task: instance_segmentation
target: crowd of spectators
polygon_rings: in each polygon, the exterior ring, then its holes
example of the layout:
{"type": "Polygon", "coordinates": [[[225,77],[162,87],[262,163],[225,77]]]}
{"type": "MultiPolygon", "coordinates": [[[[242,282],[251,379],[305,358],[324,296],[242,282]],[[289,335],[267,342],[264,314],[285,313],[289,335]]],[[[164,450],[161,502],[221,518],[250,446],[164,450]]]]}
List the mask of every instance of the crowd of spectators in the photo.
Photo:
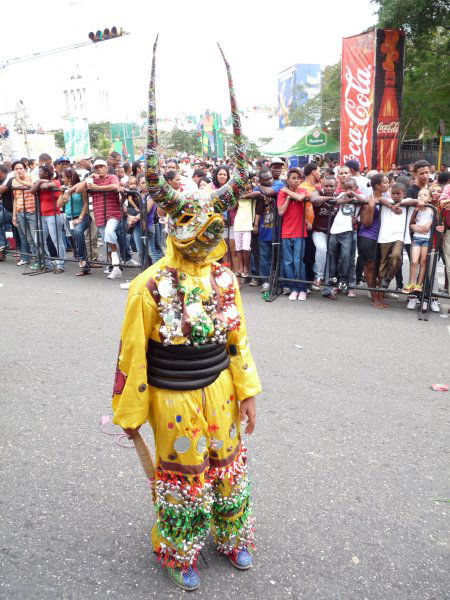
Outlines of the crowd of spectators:
{"type": "MultiPolygon", "coordinates": [[[[241,285],[260,286],[263,293],[268,291],[275,237],[281,237],[280,274],[284,292],[290,300],[305,301],[311,292],[321,292],[325,298],[335,301],[340,293],[355,298],[357,288],[366,283],[373,307],[387,308],[386,298],[407,294],[407,308],[416,308],[423,285],[428,248],[431,240],[446,265],[446,289],[450,264],[450,173],[444,164],[439,172],[425,160],[402,168],[394,164],[388,174],[360,169],[359,161],[351,160],[340,166],[329,160],[319,159],[300,168],[289,168],[281,158],[252,161],[246,190],[238,205],[225,216],[225,236],[229,250],[223,259],[237,275],[241,285]],[[406,251],[410,262],[408,281],[404,284],[402,267],[406,251]]],[[[38,160],[23,159],[0,164],[0,261],[4,261],[9,247],[19,266],[28,264],[30,269],[51,269],[57,274],[64,272],[68,252],[72,252],[80,267],[77,276],[89,275],[91,268],[100,267],[98,245],[105,244],[108,262],[104,272],[109,279],[121,278],[124,266],[137,267],[154,263],[163,255],[165,248],[166,217],[155,205],[147,192],[143,161],[124,162],[119,153],[111,152],[107,159],[79,156],[72,161],[63,156],[54,161],[48,154],[41,154],[38,160]],[[37,204],[42,224],[45,261],[36,260],[37,204]]],[[[229,180],[233,165],[229,160],[182,157],[160,159],[160,169],[169,185],[178,190],[198,191],[219,188],[229,180]]],[[[440,311],[438,298],[432,297],[430,309],[440,311]]]]}

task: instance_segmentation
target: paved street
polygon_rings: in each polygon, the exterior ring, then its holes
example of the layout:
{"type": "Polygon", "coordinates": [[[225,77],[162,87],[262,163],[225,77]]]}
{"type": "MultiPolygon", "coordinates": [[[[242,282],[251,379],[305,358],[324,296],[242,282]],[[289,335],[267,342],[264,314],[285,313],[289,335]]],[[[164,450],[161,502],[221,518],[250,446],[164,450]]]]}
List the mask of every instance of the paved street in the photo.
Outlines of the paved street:
{"type": "MultiPolygon", "coordinates": [[[[450,319],[431,314],[429,322],[419,322],[415,312],[405,310],[404,300],[390,302],[393,308],[383,311],[371,308],[365,293],[331,302],[314,295],[305,302],[289,302],[284,296],[269,304],[262,301],[258,289],[245,287],[243,293],[252,350],[265,389],[259,398],[257,428],[248,442],[257,531],[255,565],[250,572],[238,573],[208,545],[204,553],[209,565],[200,562],[202,588],[192,596],[199,599],[412,600],[442,600],[449,597],[447,503],[436,501],[448,498],[448,423],[450,394],[431,391],[432,383],[449,383],[450,319]]],[[[4,349],[1,363],[3,432],[1,440],[0,598],[5,600],[104,599],[132,600],[182,598],[186,593],[172,587],[150,552],[149,533],[154,518],[148,489],[133,449],[120,448],[113,437],[100,432],[100,416],[111,414],[111,394],[120,328],[127,293],[96,268],[90,277],[76,278],[73,264],[61,275],[23,276],[10,257],[0,265],[0,338],[4,349]]],[[[144,429],[150,444],[149,426],[144,429]]]]}

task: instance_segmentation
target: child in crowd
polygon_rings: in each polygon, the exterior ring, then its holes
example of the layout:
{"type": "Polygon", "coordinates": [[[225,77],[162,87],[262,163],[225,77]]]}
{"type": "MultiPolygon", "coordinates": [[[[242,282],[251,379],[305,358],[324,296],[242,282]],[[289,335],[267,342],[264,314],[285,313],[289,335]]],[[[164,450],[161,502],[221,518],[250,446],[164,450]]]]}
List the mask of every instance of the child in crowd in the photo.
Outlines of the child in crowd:
{"type": "MultiPolygon", "coordinates": [[[[298,189],[303,178],[299,168],[290,168],[287,175],[287,187],[283,187],[278,193],[277,204],[279,215],[283,217],[282,224],[282,257],[284,269],[284,276],[288,279],[306,279],[306,275],[304,263],[305,242],[307,235],[307,221],[312,222],[314,217],[313,210],[310,202],[306,208],[304,200],[308,195],[308,191],[298,189]],[[307,215],[308,207],[310,211],[307,215]]],[[[288,300],[306,300],[306,283],[288,282],[291,292],[288,300]]]]}
{"type": "MultiPolygon", "coordinates": [[[[412,292],[422,292],[422,287],[425,275],[425,267],[428,248],[433,217],[433,211],[431,207],[419,206],[414,209],[411,218],[410,225],[410,229],[413,233],[412,237],[411,256],[409,282],[401,292],[408,294],[412,292]],[[418,277],[416,282],[417,270],[419,266],[420,268],[418,277]]],[[[424,188],[419,191],[418,200],[424,203],[431,203],[432,197],[429,189],[424,188]]]]}
{"type": "Polygon", "coordinates": [[[241,274],[244,281],[249,277],[250,261],[251,240],[255,215],[255,197],[260,195],[258,191],[253,193],[251,183],[247,183],[245,192],[239,200],[238,206],[234,221],[234,234],[235,246],[239,263],[239,271],[236,275],[241,274]]]}
{"type": "Polygon", "coordinates": [[[200,177],[198,186],[200,190],[205,189],[211,189],[211,180],[210,178],[205,176],[205,177],[200,177]]]}
{"type": "Polygon", "coordinates": [[[330,282],[334,287],[339,281],[339,290],[350,297],[355,297],[354,289],[348,290],[348,284],[356,285],[355,259],[356,249],[356,219],[359,213],[359,204],[366,204],[365,196],[359,193],[356,180],[350,177],[341,182],[343,192],[337,197],[336,204],[340,207],[330,228],[329,245],[329,264],[330,282]]]}

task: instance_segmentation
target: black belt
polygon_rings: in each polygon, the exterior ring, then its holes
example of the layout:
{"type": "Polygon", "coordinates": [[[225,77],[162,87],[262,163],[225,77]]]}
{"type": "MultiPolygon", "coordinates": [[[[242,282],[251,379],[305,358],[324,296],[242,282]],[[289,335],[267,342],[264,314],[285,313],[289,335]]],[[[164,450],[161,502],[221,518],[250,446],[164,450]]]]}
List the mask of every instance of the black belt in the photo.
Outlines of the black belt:
{"type": "Polygon", "coordinates": [[[211,343],[195,347],[183,345],[175,345],[167,346],[149,339],[147,353],[147,379],[149,384],[158,388],[174,390],[191,390],[203,388],[213,383],[218,377],[222,371],[229,367],[230,361],[224,344],[211,343]]]}

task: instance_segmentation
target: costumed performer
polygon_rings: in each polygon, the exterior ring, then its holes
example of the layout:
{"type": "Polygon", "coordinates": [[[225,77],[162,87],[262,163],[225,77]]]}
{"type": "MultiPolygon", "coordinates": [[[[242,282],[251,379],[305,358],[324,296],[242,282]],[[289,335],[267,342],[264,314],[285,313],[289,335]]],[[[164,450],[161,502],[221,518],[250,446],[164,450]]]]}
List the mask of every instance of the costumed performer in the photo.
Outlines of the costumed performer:
{"type": "Polygon", "coordinates": [[[219,549],[238,569],[246,569],[252,566],[253,530],[245,448],[241,438],[240,421],[247,419],[246,433],[251,434],[255,424],[255,395],[261,391],[260,381],[250,352],[239,289],[234,273],[217,262],[225,253],[223,213],[236,205],[248,177],[238,111],[229,66],[219,46],[227,69],[236,153],[236,171],[228,183],[218,190],[179,193],[168,185],[158,171],[157,136],[155,98],[155,70],[156,40],[154,45],[149,97],[147,164],[147,180],[149,191],[155,203],[169,215],[166,256],[134,279],[130,287],[121,336],[113,396],[114,421],[132,438],[142,424],[149,420],[154,433],[156,452],[155,484],[157,521],[152,530],[154,552],[174,583],[186,590],[196,589],[200,583],[196,560],[210,529],[219,549]]]}

